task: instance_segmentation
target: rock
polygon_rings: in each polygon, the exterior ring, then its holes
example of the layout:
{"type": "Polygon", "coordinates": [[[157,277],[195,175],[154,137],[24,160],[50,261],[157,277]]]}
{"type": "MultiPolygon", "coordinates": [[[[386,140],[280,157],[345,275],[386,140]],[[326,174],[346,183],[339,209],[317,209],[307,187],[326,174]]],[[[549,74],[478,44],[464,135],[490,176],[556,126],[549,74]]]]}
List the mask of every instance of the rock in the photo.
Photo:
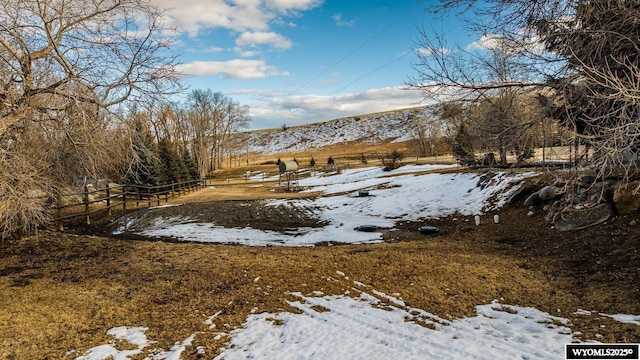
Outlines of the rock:
{"type": "Polygon", "coordinates": [[[543,188],[539,191],[539,196],[540,200],[545,201],[551,200],[559,193],[558,188],[552,185],[550,185],[543,188]]]}
{"type": "Polygon", "coordinates": [[[625,185],[618,186],[615,190],[613,196],[613,202],[619,214],[624,215],[632,214],[636,212],[640,209],[640,191],[638,192],[634,191],[640,187],[640,183],[639,181],[628,183],[625,187],[625,185]]]}
{"type": "Polygon", "coordinates": [[[635,220],[633,220],[629,222],[629,226],[635,226],[637,223],[637,221],[635,220]]]}
{"type": "Polygon", "coordinates": [[[516,190],[514,192],[509,199],[508,202],[512,204],[515,204],[519,202],[523,199],[525,199],[538,190],[539,188],[538,184],[528,184],[524,183],[526,184],[520,187],[516,190]]]}
{"type": "Polygon", "coordinates": [[[527,207],[534,206],[540,203],[540,199],[539,194],[540,193],[536,192],[527,197],[527,198],[524,202],[524,206],[527,207]]]}
{"type": "Polygon", "coordinates": [[[527,214],[527,216],[531,217],[532,215],[533,217],[534,213],[533,211],[529,211],[527,214]]]}
{"type": "Polygon", "coordinates": [[[576,230],[602,223],[609,219],[613,213],[611,207],[607,204],[601,204],[592,208],[582,209],[577,209],[570,207],[568,207],[555,214],[553,221],[555,228],[560,231],[567,231],[576,230]]]}

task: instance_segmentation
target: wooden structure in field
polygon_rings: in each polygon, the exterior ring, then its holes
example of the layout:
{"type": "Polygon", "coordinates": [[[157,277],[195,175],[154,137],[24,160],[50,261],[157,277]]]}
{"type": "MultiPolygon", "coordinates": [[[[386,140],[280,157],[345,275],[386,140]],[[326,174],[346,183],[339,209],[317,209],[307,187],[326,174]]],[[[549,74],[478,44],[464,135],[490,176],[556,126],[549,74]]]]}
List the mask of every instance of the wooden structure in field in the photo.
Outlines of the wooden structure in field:
{"type": "Polygon", "coordinates": [[[279,173],[279,188],[283,188],[283,182],[287,181],[286,182],[286,191],[291,191],[298,188],[298,169],[299,167],[297,161],[278,161],[279,173]]]}

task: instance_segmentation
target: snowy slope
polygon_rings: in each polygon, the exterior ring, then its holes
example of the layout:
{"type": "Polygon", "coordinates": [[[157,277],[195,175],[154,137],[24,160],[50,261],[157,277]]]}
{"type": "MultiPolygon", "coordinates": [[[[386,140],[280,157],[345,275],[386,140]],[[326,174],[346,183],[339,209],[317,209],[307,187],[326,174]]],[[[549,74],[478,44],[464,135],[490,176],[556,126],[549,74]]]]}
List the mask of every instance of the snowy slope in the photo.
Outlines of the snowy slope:
{"type": "Polygon", "coordinates": [[[252,151],[265,154],[273,154],[285,152],[303,151],[308,149],[325,147],[341,143],[349,143],[353,142],[371,144],[406,141],[415,138],[416,130],[416,121],[420,119],[436,119],[435,107],[431,106],[415,108],[343,118],[326,122],[288,128],[284,131],[282,128],[248,132],[252,151]]]}

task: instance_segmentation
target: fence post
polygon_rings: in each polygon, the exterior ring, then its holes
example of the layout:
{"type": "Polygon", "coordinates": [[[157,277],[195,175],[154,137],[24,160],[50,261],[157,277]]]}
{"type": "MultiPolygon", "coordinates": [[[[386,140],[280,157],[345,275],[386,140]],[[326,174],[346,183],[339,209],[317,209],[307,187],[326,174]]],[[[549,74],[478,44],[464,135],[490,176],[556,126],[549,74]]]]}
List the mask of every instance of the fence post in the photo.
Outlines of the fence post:
{"type": "Polygon", "coordinates": [[[111,205],[110,190],[110,186],[111,185],[107,184],[106,193],[106,202],[108,215],[112,215],[111,205]]]}

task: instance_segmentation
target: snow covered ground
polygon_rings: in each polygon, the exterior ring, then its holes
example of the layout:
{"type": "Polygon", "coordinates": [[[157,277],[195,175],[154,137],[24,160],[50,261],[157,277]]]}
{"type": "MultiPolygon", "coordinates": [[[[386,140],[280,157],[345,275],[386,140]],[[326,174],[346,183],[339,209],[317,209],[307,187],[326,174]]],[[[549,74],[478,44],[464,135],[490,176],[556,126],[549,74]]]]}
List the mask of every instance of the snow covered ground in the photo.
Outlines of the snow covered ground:
{"type": "MultiPolygon", "coordinates": [[[[344,295],[328,296],[316,291],[311,294],[291,293],[292,300],[287,302],[297,312],[263,313],[250,315],[242,327],[227,333],[210,326],[208,330],[216,333],[216,338],[229,337],[228,344],[215,359],[221,360],[250,359],[442,359],[564,359],[565,343],[577,342],[568,319],[551,315],[532,308],[506,305],[496,300],[491,303],[477,306],[473,318],[447,319],[407,305],[399,298],[385,294],[365,284],[351,280],[340,270],[326,280],[349,280],[354,285],[344,295]]],[[[146,353],[145,360],[178,360],[186,348],[192,345],[200,333],[194,333],[177,342],[168,350],[158,348],[146,335],[147,327],[115,327],[106,332],[115,338],[111,343],[93,347],[75,360],[123,360],[146,353]],[[130,344],[129,350],[118,350],[116,344],[123,341],[130,344]]],[[[578,309],[575,315],[609,317],[640,326],[640,316],[616,314],[610,315],[578,309]]],[[[204,319],[203,325],[210,325],[218,313],[204,319]]],[[[203,358],[207,358],[203,347],[195,348],[203,358]]]]}
{"type": "Polygon", "coordinates": [[[264,154],[277,154],[292,151],[305,151],[309,149],[326,147],[332,145],[353,142],[365,144],[377,144],[387,142],[398,142],[411,140],[417,138],[417,121],[428,119],[440,119],[434,105],[408,109],[343,118],[325,122],[289,128],[285,130],[276,129],[247,132],[252,151],[264,154]]]}
{"type": "MultiPolygon", "coordinates": [[[[565,344],[577,341],[568,319],[554,316],[536,309],[502,304],[498,301],[476,306],[475,317],[452,319],[407,306],[398,294],[387,295],[338,271],[327,275],[327,281],[348,281],[351,289],[339,296],[330,296],[316,290],[308,294],[290,293],[288,303],[296,312],[250,314],[242,327],[228,332],[221,332],[211,324],[220,313],[204,314],[203,327],[216,334],[216,338],[229,338],[229,342],[216,359],[473,359],[564,359],[565,344]]],[[[210,224],[191,223],[189,219],[169,221],[158,219],[155,228],[143,231],[145,235],[175,236],[184,240],[205,242],[223,238],[225,242],[252,245],[284,244],[293,246],[310,245],[320,241],[365,243],[380,241],[380,234],[358,232],[353,229],[363,223],[392,228],[396,221],[425,219],[456,214],[467,216],[499,209],[521,181],[532,174],[511,175],[500,173],[487,177],[466,173],[418,173],[437,168],[429,166],[407,166],[392,172],[393,176],[376,168],[349,170],[332,175],[318,173],[300,182],[311,191],[323,191],[325,195],[314,200],[272,200],[271,205],[284,204],[317,209],[317,215],[328,223],[325,227],[317,229],[299,229],[298,236],[250,229],[226,229],[210,224]],[[357,190],[369,189],[371,196],[358,198],[357,190]]],[[[187,333],[168,350],[157,347],[155,341],[146,337],[144,324],[131,327],[116,327],[106,332],[114,338],[110,343],[94,347],[81,355],[72,349],[68,356],[77,356],[76,360],[126,359],[144,356],[148,360],[178,360],[187,347],[193,346],[200,333],[187,333]],[[118,350],[117,343],[130,343],[126,350],[118,350]]],[[[594,311],[576,309],[574,315],[604,317],[640,326],[640,316],[623,314],[608,315],[594,311]]],[[[196,351],[204,358],[211,358],[200,346],[196,351]]]]}
{"type": "MultiPolygon", "coordinates": [[[[392,229],[396,222],[438,218],[456,214],[471,216],[499,209],[518,186],[522,180],[534,173],[511,175],[505,172],[499,172],[490,177],[469,173],[424,173],[425,171],[441,169],[452,166],[434,165],[408,165],[387,173],[378,167],[345,170],[340,174],[313,173],[311,177],[300,180],[300,185],[311,192],[324,192],[323,196],[314,199],[272,200],[265,201],[266,206],[282,205],[303,209],[312,209],[313,214],[327,225],[320,228],[301,228],[283,233],[259,230],[248,227],[238,228],[226,228],[184,217],[156,218],[153,227],[136,231],[141,235],[153,237],[171,237],[184,241],[233,243],[251,246],[310,246],[323,242],[346,243],[373,243],[382,241],[382,232],[362,232],[355,229],[363,225],[374,226],[380,229],[392,229]],[[358,197],[358,190],[368,190],[370,196],[358,197]]],[[[127,231],[137,227],[134,222],[123,221],[118,231],[127,231]]]]}

